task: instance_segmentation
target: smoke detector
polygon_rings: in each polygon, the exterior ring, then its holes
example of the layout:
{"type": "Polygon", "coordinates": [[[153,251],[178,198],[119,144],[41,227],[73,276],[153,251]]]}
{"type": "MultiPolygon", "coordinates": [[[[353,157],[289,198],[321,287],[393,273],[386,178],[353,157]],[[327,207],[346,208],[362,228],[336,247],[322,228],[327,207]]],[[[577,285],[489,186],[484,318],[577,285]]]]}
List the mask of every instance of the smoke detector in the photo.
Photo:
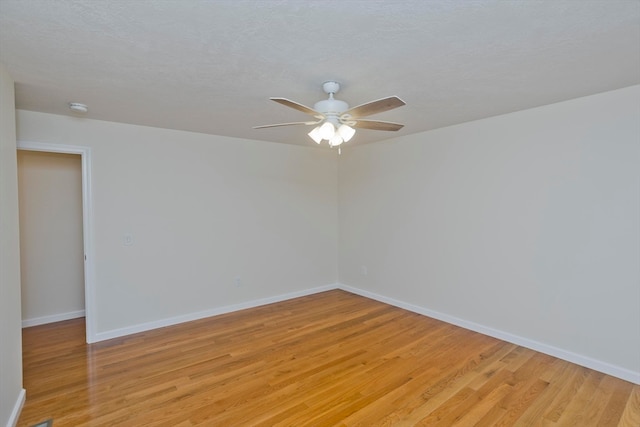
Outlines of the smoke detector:
{"type": "Polygon", "coordinates": [[[88,106],[84,104],[72,102],[68,104],[70,110],[76,113],[85,114],[88,112],[88,106]]]}

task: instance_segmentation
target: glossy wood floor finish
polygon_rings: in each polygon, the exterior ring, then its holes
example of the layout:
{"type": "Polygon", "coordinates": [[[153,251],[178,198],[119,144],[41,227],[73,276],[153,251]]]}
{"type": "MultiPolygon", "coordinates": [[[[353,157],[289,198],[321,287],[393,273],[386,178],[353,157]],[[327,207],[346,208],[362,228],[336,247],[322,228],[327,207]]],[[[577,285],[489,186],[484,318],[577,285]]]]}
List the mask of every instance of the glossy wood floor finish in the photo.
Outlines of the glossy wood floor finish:
{"type": "Polygon", "coordinates": [[[53,417],[54,427],[71,426],[386,426],[432,425],[437,426],[640,426],[640,386],[508,343],[365,298],[336,290],[90,345],[84,344],[83,319],[24,329],[24,384],[28,396],[18,425],[25,426],[53,417]]]}

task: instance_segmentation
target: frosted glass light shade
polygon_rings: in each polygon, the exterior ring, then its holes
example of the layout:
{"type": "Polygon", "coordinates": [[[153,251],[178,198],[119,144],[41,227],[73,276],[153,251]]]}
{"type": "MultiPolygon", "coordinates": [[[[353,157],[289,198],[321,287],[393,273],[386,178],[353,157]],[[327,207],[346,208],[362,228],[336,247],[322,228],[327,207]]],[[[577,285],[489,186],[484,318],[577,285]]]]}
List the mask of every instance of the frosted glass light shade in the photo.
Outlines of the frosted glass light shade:
{"type": "Polygon", "coordinates": [[[319,132],[320,136],[324,139],[329,140],[335,135],[335,128],[333,124],[327,121],[320,127],[319,132]]]}
{"type": "Polygon", "coordinates": [[[313,139],[318,144],[320,144],[322,140],[327,140],[330,146],[333,147],[338,146],[345,142],[349,141],[355,135],[355,129],[345,124],[340,125],[336,131],[336,125],[330,121],[326,121],[321,125],[316,127],[308,133],[309,137],[313,139]]]}
{"type": "Polygon", "coordinates": [[[355,133],[355,129],[345,124],[343,124],[338,128],[338,132],[344,141],[344,142],[348,142],[354,135],[355,133]]]}
{"type": "Polygon", "coordinates": [[[320,126],[317,126],[311,131],[307,134],[318,144],[320,144],[322,140],[322,136],[320,134],[320,126]]]}
{"type": "Polygon", "coordinates": [[[332,147],[341,145],[344,141],[340,134],[339,133],[335,133],[335,134],[329,141],[329,145],[332,147]]]}

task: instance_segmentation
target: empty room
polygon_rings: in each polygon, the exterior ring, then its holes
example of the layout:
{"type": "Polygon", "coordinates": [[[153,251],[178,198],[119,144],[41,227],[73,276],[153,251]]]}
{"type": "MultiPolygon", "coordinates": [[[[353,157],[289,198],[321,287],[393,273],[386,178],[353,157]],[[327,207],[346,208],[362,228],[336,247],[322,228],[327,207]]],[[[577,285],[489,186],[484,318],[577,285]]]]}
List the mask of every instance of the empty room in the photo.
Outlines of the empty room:
{"type": "Polygon", "coordinates": [[[640,1],[306,0],[0,0],[0,426],[607,426],[640,426],[640,1]]]}

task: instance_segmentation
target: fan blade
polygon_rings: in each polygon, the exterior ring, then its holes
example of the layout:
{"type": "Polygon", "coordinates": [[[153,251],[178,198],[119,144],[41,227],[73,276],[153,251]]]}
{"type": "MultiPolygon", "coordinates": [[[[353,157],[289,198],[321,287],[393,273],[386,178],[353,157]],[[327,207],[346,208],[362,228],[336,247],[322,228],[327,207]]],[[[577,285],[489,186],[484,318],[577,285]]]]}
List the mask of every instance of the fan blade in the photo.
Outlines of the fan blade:
{"type": "Polygon", "coordinates": [[[305,125],[314,125],[320,123],[320,121],[310,121],[306,122],[292,122],[288,123],[272,124],[268,125],[254,126],[253,129],[269,128],[274,127],[288,126],[305,125]]]}
{"type": "Polygon", "coordinates": [[[310,115],[318,117],[322,117],[322,114],[316,111],[311,108],[288,99],[282,98],[273,97],[269,99],[286,106],[297,110],[310,115]]]}
{"type": "Polygon", "coordinates": [[[355,128],[369,129],[373,130],[392,131],[398,131],[405,125],[396,123],[390,122],[370,120],[356,120],[353,126],[355,128]]]}
{"type": "Polygon", "coordinates": [[[342,114],[347,114],[355,118],[367,116],[386,111],[403,106],[406,103],[396,96],[389,97],[362,104],[351,109],[342,114]]]}

